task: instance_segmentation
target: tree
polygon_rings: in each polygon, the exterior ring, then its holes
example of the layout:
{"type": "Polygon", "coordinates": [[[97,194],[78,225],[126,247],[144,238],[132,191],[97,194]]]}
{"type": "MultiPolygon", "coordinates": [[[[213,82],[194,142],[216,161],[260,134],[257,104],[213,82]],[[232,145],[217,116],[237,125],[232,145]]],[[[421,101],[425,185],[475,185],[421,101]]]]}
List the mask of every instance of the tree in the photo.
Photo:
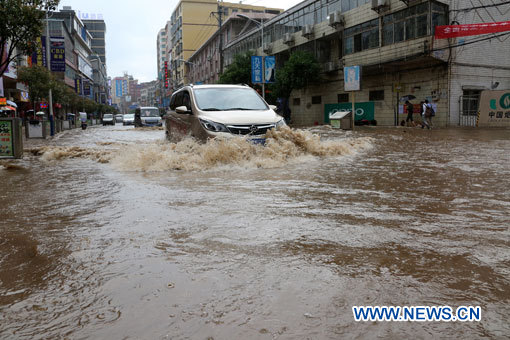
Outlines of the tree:
{"type": "Polygon", "coordinates": [[[31,55],[37,48],[34,43],[41,34],[43,26],[43,20],[45,16],[45,11],[56,9],[60,0],[0,0],[0,77],[4,74],[9,64],[21,55],[31,55]]]}
{"type": "Polygon", "coordinates": [[[221,84],[251,84],[251,56],[254,54],[251,52],[247,52],[243,54],[238,54],[234,56],[233,63],[228,66],[224,72],[220,75],[219,82],[221,84]]]}
{"type": "Polygon", "coordinates": [[[38,66],[38,65],[34,65],[30,67],[19,67],[17,72],[18,80],[27,84],[29,88],[29,96],[35,108],[35,102],[40,101],[47,96],[50,88],[53,81],[53,77],[46,67],[38,66]]]}
{"type": "Polygon", "coordinates": [[[277,70],[276,75],[276,82],[274,85],[274,91],[278,97],[286,98],[290,97],[292,90],[305,88],[310,84],[319,81],[321,68],[320,65],[314,56],[308,52],[299,51],[292,53],[289,59],[284,65],[284,67],[277,70]]]}

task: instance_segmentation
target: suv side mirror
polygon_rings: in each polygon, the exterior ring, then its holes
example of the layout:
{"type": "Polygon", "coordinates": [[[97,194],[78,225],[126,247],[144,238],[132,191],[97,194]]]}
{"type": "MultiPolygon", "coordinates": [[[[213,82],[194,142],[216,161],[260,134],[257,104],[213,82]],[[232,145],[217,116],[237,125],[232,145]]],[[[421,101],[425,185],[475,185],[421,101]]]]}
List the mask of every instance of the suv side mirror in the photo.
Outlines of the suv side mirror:
{"type": "Polygon", "coordinates": [[[269,108],[274,111],[278,110],[277,109],[277,106],[273,105],[269,105],[269,108]]]}
{"type": "Polygon", "coordinates": [[[187,110],[189,109],[185,106],[180,106],[175,109],[175,110],[176,113],[181,114],[191,114],[191,110],[187,110]]]}

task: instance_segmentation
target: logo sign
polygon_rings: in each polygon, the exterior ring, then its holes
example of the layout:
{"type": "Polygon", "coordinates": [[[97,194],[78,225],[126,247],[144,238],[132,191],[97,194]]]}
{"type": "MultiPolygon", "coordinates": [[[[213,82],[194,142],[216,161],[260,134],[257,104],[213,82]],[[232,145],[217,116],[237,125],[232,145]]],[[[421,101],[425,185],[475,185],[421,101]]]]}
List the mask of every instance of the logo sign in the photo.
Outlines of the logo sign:
{"type": "Polygon", "coordinates": [[[14,157],[13,142],[13,136],[12,121],[0,121],[0,158],[9,157],[9,158],[14,157]]]}
{"type": "Polygon", "coordinates": [[[479,113],[479,119],[478,126],[481,127],[489,126],[502,127],[510,127],[510,92],[503,90],[505,91],[482,91],[480,98],[479,113]]]}
{"type": "Polygon", "coordinates": [[[350,66],[348,67],[344,67],[344,88],[346,92],[349,91],[357,91],[361,90],[361,67],[359,66],[350,66]]]}
{"type": "Polygon", "coordinates": [[[48,108],[48,104],[46,103],[40,103],[40,108],[48,108]]]}
{"type": "Polygon", "coordinates": [[[264,75],[265,75],[264,80],[265,83],[274,83],[275,81],[275,57],[273,56],[265,56],[264,59],[265,70],[264,75]]]}
{"type": "Polygon", "coordinates": [[[82,20],[104,20],[103,14],[97,13],[85,13],[78,11],[77,12],[77,16],[82,20]]]}
{"type": "Polygon", "coordinates": [[[510,93],[505,93],[500,99],[500,106],[504,109],[510,109],[510,93]]]}
{"type": "MultiPolygon", "coordinates": [[[[355,102],[355,113],[354,118],[356,121],[361,120],[373,120],[375,115],[375,102],[355,102]]],[[[352,103],[348,103],[326,104],[324,114],[325,120],[325,124],[330,122],[329,116],[337,112],[344,111],[352,111],[352,103]]]]}
{"type": "Polygon", "coordinates": [[[262,83],[263,81],[263,69],[262,71],[263,63],[263,57],[261,56],[252,56],[251,59],[252,80],[252,83],[262,83]]]}

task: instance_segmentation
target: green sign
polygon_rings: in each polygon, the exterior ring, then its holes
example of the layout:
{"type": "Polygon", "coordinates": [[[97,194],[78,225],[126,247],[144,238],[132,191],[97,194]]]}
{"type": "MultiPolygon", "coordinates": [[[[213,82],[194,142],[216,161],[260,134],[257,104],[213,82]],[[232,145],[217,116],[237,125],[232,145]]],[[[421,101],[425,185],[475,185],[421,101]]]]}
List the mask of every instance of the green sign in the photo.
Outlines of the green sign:
{"type": "MultiPolygon", "coordinates": [[[[375,108],[374,102],[362,102],[358,103],[355,103],[355,121],[362,120],[374,120],[374,116],[375,108]]],[[[335,104],[325,104],[325,124],[330,122],[329,118],[330,114],[332,114],[339,111],[352,110],[352,103],[339,103],[335,104]]]]}
{"type": "Polygon", "coordinates": [[[0,157],[14,157],[13,142],[13,136],[12,121],[0,121],[0,157]]]}

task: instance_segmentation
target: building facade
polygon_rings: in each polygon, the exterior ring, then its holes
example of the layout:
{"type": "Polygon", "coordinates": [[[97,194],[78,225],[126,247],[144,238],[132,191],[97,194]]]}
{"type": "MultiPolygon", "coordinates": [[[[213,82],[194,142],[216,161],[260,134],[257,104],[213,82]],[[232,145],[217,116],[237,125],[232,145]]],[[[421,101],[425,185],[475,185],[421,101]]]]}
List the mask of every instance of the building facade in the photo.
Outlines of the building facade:
{"type": "Polygon", "coordinates": [[[470,95],[469,104],[481,89],[489,89],[498,83],[499,88],[510,88],[508,58],[510,45],[506,37],[467,37],[463,39],[434,39],[435,27],[455,22],[462,24],[508,20],[509,4],[473,9],[468,8],[485,5],[479,1],[471,7],[458,0],[440,1],[421,0],[407,1],[400,0],[356,1],[342,0],[332,1],[304,1],[265,23],[263,42],[260,42],[260,31],[256,30],[242,35],[225,46],[225,66],[231,62],[235,54],[253,50],[259,55],[272,55],[276,57],[277,68],[282,66],[294,51],[310,51],[322,65],[321,82],[306,89],[293,91],[290,100],[293,122],[298,125],[319,124],[329,122],[329,113],[336,109],[350,107],[350,94],[344,90],[343,73],[344,66],[362,66],[361,91],[356,92],[356,117],[369,120],[376,120],[379,125],[395,125],[405,118],[403,110],[403,99],[415,97],[414,103],[427,99],[432,103],[437,113],[433,123],[440,126],[473,124],[461,122],[467,102],[463,96],[470,95]]]}
{"type": "MultiPolygon", "coordinates": [[[[226,45],[243,33],[253,30],[260,29],[256,22],[265,22],[276,16],[276,14],[255,12],[250,12],[242,13],[243,16],[238,16],[235,11],[228,17],[222,25],[221,30],[216,31],[189,59],[187,64],[190,76],[190,82],[195,83],[202,83],[209,84],[218,82],[221,71],[221,59],[220,40],[226,45]]],[[[253,51],[256,47],[252,45],[253,51]]]]}
{"type": "Polygon", "coordinates": [[[104,20],[100,19],[93,19],[95,20],[87,19],[82,19],[83,23],[84,23],[87,30],[92,36],[91,47],[93,52],[98,55],[101,61],[106,68],[106,42],[105,38],[106,34],[106,24],[104,20]]]}
{"type": "Polygon", "coordinates": [[[171,73],[173,87],[178,88],[189,82],[190,64],[187,64],[188,60],[197,50],[206,41],[215,33],[228,16],[235,12],[244,13],[248,13],[255,12],[277,14],[283,11],[280,9],[274,8],[267,8],[260,6],[247,5],[240,3],[230,3],[214,0],[181,0],[171,15],[170,26],[171,51],[169,58],[171,73]]]}

